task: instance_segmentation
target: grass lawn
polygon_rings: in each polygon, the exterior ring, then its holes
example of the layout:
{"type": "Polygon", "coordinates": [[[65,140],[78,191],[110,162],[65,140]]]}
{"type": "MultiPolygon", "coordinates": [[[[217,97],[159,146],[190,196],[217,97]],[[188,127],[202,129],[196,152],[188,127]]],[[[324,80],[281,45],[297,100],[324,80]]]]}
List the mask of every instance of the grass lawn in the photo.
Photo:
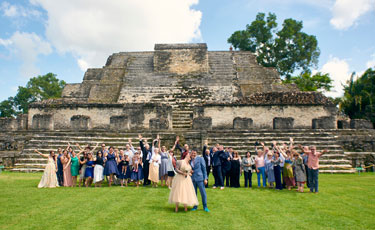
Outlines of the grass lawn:
{"type": "MultiPolygon", "coordinates": [[[[0,176],[0,229],[148,229],[293,229],[375,229],[375,173],[366,173],[351,175],[320,175],[320,194],[314,194],[306,193],[302,194],[292,191],[276,191],[268,189],[225,188],[224,190],[207,189],[209,213],[205,213],[200,206],[198,211],[185,213],[181,207],[179,214],[174,212],[174,205],[168,203],[169,189],[165,188],[135,187],[122,188],[118,186],[98,188],[71,188],[37,189],[42,173],[31,174],[2,172],[0,176]]],[[[212,183],[212,175],[209,182],[212,183]]],[[[253,182],[257,180],[253,176],[253,182]]]]}

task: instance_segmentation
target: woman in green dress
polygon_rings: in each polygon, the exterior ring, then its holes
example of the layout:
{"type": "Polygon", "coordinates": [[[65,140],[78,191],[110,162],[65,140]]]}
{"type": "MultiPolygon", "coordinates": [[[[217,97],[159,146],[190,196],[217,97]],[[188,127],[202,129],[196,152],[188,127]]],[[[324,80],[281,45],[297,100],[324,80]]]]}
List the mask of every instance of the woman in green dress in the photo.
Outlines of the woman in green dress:
{"type": "Polygon", "coordinates": [[[74,150],[73,152],[72,150],[71,165],[71,176],[72,174],[73,185],[71,186],[75,187],[77,182],[77,177],[79,174],[79,156],[81,152],[81,150],[77,155],[74,150]]]}

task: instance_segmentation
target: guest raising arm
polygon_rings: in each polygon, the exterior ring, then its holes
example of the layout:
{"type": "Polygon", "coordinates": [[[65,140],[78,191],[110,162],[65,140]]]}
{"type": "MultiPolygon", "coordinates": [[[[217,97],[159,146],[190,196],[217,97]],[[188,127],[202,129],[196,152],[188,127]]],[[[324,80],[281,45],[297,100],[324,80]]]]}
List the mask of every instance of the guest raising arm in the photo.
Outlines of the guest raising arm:
{"type": "Polygon", "coordinates": [[[181,159],[184,159],[186,155],[186,154],[190,153],[189,146],[188,144],[184,144],[184,145],[183,149],[179,144],[179,136],[177,136],[176,139],[176,147],[179,151],[180,149],[181,155],[181,159]]]}
{"type": "Polygon", "coordinates": [[[148,180],[149,174],[149,161],[151,160],[152,154],[148,144],[147,143],[147,139],[144,139],[145,143],[144,145],[143,143],[143,139],[141,134],[138,134],[140,145],[141,150],[143,155],[142,159],[143,165],[143,171],[144,181],[143,186],[146,186],[150,184],[151,183],[149,179],[148,180]]]}
{"type": "Polygon", "coordinates": [[[318,186],[319,166],[319,158],[324,154],[328,152],[328,150],[323,150],[322,152],[318,152],[316,151],[316,147],[313,145],[312,144],[309,151],[304,151],[305,154],[308,154],[308,161],[309,173],[310,173],[308,177],[310,181],[310,192],[313,192],[318,193],[318,186]]]}
{"type": "Polygon", "coordinates": [[[159,182],[159,169],[161,162],[161,157],[159,153],[159,148],[155,148],[156,142],[158,142],[159,135],[157,135],[157,139],[154,140],[152,146],[152,156],[150,161],[149,174],[149,179],[152,183],[153,187],[157,187],[157,183],[159,182]]]}

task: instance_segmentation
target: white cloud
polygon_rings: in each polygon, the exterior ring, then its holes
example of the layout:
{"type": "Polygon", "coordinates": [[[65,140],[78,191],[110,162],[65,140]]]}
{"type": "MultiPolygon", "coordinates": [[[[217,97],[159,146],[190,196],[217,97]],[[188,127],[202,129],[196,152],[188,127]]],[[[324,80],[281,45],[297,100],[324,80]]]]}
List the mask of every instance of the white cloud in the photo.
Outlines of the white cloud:
{"type": "Polygon", "coordinates": [[[329,73],[330,76],[333,81],[333,89],[329,92],[325,93],[327,96],[338,97],[343,95],[343,84],[346,84],[346,81],[350,79],[351,73],[347,61],[339,59],[340,58],[335,57],[331,57],[329,61],[325,64],[321,68],[320,72],[325,73],[329,73]]]}
{"type": "Polygon", "coordinates": [[[335,4],[334,4],[332,9],[333,17],[330,22],[336,29],[340,30],[344,30],[354,25],[357,20],[363,15],[370,11],[375,10],[375,0],[336,0],[335,4]]]}
{"type": "Polygon", "coordinates": [[[4,16],[11,17],[13,17],[17,15],[18,14],[17,9],[14,5],[11,5],[7,2],[3,2],[1,6],[0,7],[0,8],[3,12],[4,16]]]}
{"type": "Polygon", "coordinates": [[[38,11],[34,9],[28,8],[26,8],[20,5],[12,5],[9,3],[5,1],[0,6],[0,11],[2,11],[4,16],[12,18],[20,17],[29,18],[37,18],[41,16],[41,13],[38,11]]]}
{"type": "Polygon", "coordinates": [[[12,41],[9,39],[1,39],[0,37],[0,45],[3,46],[8,46],[12,44],[12,41]]]}
{"type": "Polygon", "coordinates": [[[59,52],[71,52],[76,58],[80,68],[84,70],[88,67],[98,67],[104,65],[107,57],[111,54],[115,52],[125,51],[152,50],[155,43],[177,43],[190,42],[196,40],[201,40],[201,35],[199,29],[202,13],[190,7],[198,3],[198,0],[162,0],[158,1],[152,0],[114,0],[110,1],[94,0],[68,0],[60,1],[38,0],[31,0],[31,3],[39,5],[48,12],[48,20],[46,24],[46,35],[50,42],[56,47],[59,52]]]}
{"type": "Polygon", "coordinates": [[[371,57],[373,58],[367,62],[366,65],[367,68],[375,68],[375,55],[374,53],[371,57]]]}
{"type": "Polygon", "coordinates": [[[20,70],[20,76],[28,78],[37,75],[39,71],[35,64],[39,55],[47,55],[51,53],[52,49],[49,43],[43,40],[37,35],[34,33],[30,33],[20,32],[16,31],[9,39],[0,39],[0,45],[6,47],[10,52],[12,56],[14,56],[22,61],[22,64],[20,70]]]}

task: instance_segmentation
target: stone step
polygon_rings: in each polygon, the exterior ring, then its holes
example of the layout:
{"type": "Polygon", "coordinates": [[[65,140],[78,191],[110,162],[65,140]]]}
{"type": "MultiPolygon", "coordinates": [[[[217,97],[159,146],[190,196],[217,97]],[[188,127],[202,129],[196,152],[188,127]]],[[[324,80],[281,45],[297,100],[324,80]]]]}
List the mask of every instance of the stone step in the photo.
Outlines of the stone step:
{"type": "Polygon", "coordinates": [[[324,169],[339,170],[352,169],[352,166],[349,164],[319,164],[319,169],[324,169]]]}
{"type": "Polygon", "coordinates": [[[176,112],[172,112],[172,116],[175,117],[186,117],[191,118],[193,114],[193,112],[191,111],[174,111],[176,112]]]}
{"type": "Polygon", "coordinates": [[[332,170],[328,169],[319,169],[319,173],[330,174],[345,174],[354,173],[357,171],[354,169],[336,169],[332,170]]]}
{"type": "Polygon", "coordinates": [[[345,151],[344,154],[348,155],[357,154],[361,154],[366,155],[375,154],[375,152],[349,152],[345,151]]]}
{"type": "Polygon", "coordinates": [[[319,164],[324,165],[350,165],[351,167],[350,161],[345,159],[326,159],[322,158],[319,160],[319,164]]]}
{"type": "Polygon", "coordinates": [[[328,153],[321,156],[320,159],[321,160],[325,159],[326,160],[330,160],[328,159],[332,160],[339,159],[337,160],[344,159],[345,159],[345,155],[344,154],[339,152],[340,153],[332,153],[328,154],[328,153]]]}
{"type": "Polygon", "coordinates": [[[191,125],[179,124],[173,124],[173,128],[182,129],[180,128],[189,129],[191,128],[191,125]]]}
{"type": "Polygon", "coordinates": [[[14,168],[37,168],[44,169],[47,164],[47,163],[42,164],[44,163],[16,163],[14,166],[14,168]]]}
{"type": "MultiPolygon", "coordinates": [[[[138,142],[138,134],[133,136],[119,137],[104,137],[99,135],[97,136],[40,136],[36,137],[29,141],[32,142],[30,143],[35,142],[41,141],[56,140],[54,139],[60,140],[64,142],[68,142],[70,140],[80,141],[81,140],[88,141],[86,140],[97,141],[126,141],[126,143],[130,137],[132,140],[133,141],[137,140],[138,142]],[[67,139],[69,140],[64,140],[63,138],[67,139]]],[[[153,138],[150,136],[144,136],[142,137],[148,139],[153,138]]]]}
{"type": "Polygon", "coordinates": [[[192,125],[192,121],[190,120],[191,121],[188,120],[186,121],[173,121],[172,123],[173,125],[177,124],[192,125]]]}
{"type": "Polygon", "coordinates": [[[177,116],[173,116],[172,119],[173,122],[190,122],[193,120],[189,117],[191,116],[183,116],[181,117],[177,116]]]}
{"type": "Polygon", "coordinates": [[[193,113],[191,112],[172,112],[172,118],[178,119],[182,118],[180,119],[193,119],[193,113]]]}
{"type": "Polygon", "coordinates": [[[44,168],[14,168],[10,171],[15,172],[23,172],[28,173],[39,172],[43,172],[44,170],[44,168]]]}
{"type": "Polygon", "coordinates": [[[40,156],[40,158],[23,158],[17,159],[17,162],[23,164],[27,163],[32,164],[30,163],[35,164],[42,164],[46,162],[46,158],[40,156]]]}

